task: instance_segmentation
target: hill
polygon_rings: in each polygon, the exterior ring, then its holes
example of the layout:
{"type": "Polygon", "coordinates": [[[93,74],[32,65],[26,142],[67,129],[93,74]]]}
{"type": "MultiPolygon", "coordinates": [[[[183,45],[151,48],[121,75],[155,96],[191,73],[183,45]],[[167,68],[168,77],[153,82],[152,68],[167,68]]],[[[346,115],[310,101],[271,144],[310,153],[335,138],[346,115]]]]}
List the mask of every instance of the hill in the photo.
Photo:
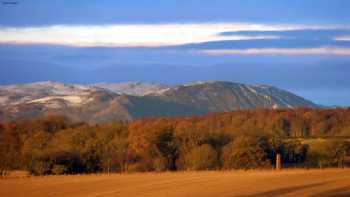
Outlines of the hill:
{"type": "Polygon", "coordinates": [[[53,114],[66,116],[75,121],[84,121],[93,123],[102,122],[107,122],[113,120],[131,120],[142,117],[176,116],[191,115],[198,115],[210,112],[225,112],[240,109],[265,108],[291,108],[302,107],[315,108],[319,106],[292,93],[271,86],[263,85],[249,85],[237,83],[220,81],[205,81],[175,86],[169,86],[153,83],[131,82],[112,84],[100,84],[88,85],[66,84],[55,82],[40,82],[28,84],[21,84],[4,86],[0,86],[0,120],[12,120],[25,119],[49,115],[53,114]]]}

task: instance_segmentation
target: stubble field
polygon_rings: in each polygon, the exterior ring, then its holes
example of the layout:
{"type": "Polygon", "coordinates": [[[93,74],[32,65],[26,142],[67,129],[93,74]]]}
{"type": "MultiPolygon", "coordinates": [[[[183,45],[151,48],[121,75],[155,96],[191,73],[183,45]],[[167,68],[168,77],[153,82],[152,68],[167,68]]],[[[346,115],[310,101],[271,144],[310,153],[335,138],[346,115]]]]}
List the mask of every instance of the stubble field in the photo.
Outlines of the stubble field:
{"type": "Polygon", "coordinates": [[[61,197],[66,196],[94,196],[159,197],[190,197],[194,196],[207,197],[225,197],[244,196],[248,197],[269,196],[350,196],[350,169],[305,170],[297,170],[267,171],[223,171],[197,172],[151,173],[117,174],[55,176],[20,178],[11,178],[0,180],[0,196],[57,196],[61,197]]]}

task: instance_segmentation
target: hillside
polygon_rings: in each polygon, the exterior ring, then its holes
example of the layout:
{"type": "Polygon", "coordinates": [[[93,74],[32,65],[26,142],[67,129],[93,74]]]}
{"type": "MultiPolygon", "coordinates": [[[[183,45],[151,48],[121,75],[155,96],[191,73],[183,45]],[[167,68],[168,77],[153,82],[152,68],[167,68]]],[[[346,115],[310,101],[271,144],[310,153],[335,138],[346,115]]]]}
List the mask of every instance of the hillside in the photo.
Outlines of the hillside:
{"type": "Polygon", "coordinates": [[[88,85],[66,84],[55,82],[42,82],[27,84],[23,84],[4,86],[0,86],[0,120],[11,120],[24,119],[53,114],[57,114],[66,116],[75,121],[84,121],[93,123],[100,122],[107,122],[113,120],[130,120],[142,117],[175,116],[204,114],[210,112],[224,112],[239,109],[266,108],[284,108],[307,107],[314,108],[319,106],[292,93],[271,86],[261,85],[256,86],[230,82],[218,81],[206,81],[174,86],[169,86],[150,83],[134,82],[130,82],[115,84],[102,84],[88,85]]]}

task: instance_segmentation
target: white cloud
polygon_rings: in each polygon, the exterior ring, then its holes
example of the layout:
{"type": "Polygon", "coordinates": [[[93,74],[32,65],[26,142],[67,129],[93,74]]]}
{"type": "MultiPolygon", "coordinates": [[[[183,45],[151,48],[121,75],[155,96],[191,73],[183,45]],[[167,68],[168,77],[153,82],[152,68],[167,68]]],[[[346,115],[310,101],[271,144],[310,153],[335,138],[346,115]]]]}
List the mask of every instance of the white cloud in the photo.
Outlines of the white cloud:
{"type": "Polygon", "coordinates": [[[334,40],[341,41],[350,41],[350,35],[341,35],[343,36],[338,36],[334,38],[334,40]]]}
{"type": "Polygon", "coordinates": [[[240,31],[244,30],[261,31],[295,30],[296,29],[312,29],[345,28],[342,26],[294,25],[286,24],[276,24],[272,25],[264,24],[238,23],[195,23],[191,24],[127,24],[113,25],[93,26],[89,25],[81,26],[72,26],[62,25],[42,27],[38,27],[0,28],[0,43],[42,44],[54,44],[78,46],[155,46],[176,45],[228,39],[232,40],[261,39],[276,39],[279,37],[273,36],[218,36],[218,33],[229,31],[240,31]]]}
{"type": "Polygon", "coordinates": [[[330,55],[349,56],[350,54],[350,48],[345,48],[327,47],[324,47],[320,48],[262,48],[256,49],[258,48],[244,49],[222,49],[204,50],[194,51],[197,53],[209,55],[330,55]]]}

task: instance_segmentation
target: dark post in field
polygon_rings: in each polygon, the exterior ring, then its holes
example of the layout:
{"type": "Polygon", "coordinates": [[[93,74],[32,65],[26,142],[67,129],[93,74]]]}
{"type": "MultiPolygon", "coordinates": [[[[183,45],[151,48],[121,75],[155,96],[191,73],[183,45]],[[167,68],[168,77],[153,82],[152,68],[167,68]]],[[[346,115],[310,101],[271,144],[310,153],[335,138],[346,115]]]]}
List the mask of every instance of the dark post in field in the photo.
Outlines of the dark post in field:
{"type": "Polygon", "coordinates": [[[282,155],[278,154],[276,156],[276,170],[280,170],[281,168],[281,156],[282,155]]]}

